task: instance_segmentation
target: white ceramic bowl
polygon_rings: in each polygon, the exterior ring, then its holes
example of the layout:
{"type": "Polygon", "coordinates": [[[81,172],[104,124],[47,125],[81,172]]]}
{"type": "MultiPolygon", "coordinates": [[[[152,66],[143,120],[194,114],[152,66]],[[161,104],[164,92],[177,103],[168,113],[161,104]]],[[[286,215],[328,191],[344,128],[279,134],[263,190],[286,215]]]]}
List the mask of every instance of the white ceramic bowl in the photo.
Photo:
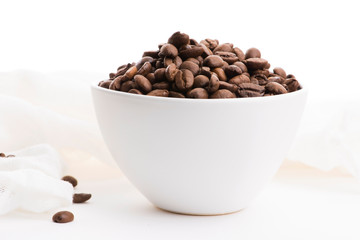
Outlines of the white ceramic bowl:
{"type": "Polygon", "coordinates": [[[178,99],[137,95],[100,88],[94,83],[92,90],[94,104],[99,125],[104,139],[112,155],[125,175],[150,202],[162,209],[178,213],[200,215],[213,215],[235,212],[248,206],[254,198],[277,171],[291,145],[297,130],[307,97],[307,88],[291,93],[267,97],[226,99],[178,99]]]}

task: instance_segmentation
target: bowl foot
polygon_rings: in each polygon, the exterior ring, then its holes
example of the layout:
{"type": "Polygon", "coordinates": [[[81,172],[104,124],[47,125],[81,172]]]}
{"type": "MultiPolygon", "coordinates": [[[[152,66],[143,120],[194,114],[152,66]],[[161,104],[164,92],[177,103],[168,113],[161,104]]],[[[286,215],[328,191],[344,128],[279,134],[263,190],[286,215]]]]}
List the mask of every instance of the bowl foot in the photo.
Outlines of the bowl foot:
{"type": "Polygon", "coordinates": [[[180,212],[174,211],[162,208],[155,205],[153,205],[157,208],[163,211],[170,213],[182,215],[197,216],[218,216],[227,215],[239,212],[243,210],[244,208],[234,211],[221,213],[207,214],[200,214],[194,213],[180,212]]]}

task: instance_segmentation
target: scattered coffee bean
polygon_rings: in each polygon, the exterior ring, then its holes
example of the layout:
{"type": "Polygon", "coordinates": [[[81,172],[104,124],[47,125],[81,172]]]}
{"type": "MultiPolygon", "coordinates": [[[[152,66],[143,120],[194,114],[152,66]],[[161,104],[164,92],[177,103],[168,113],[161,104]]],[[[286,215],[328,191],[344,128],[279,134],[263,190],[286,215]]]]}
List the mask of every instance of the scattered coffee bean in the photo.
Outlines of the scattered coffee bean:
{"type": "Polygon", "coordinates": [[[73,213],[72,213],[68,211],[60,211],[53,215],[52,220],[57,223],[65,223],[72,222],[74,220],[74,216],[73,213]]]}
{"type": "Polygon", "coordinates": [[[0,157],[6,158],[5,157],[7,156],[3,153],[0,153],[0,157]]]}
{"type": "Polygon", "coordinates": [[[72,176],[66,175],[68,176],[65,176],[61,179],[64,181],[66,181],[72,184],[74,188],[75,187],[76,187],[78,183],[77,179],[72,176]]]}
{"type": "Polygon", "coordinates": [[[92,195],[91,194],[81,193],[75,193],[73,196],[73,203],[83,203],[90,199],[92,195]]]}
{"type": "Polygon", "coordinates": [[[219,44],[219,40],[207,38],[199,42],[190,38],[186,33],[176,32],[170,36],[167,42],[158,45],[158,50],[144,52],[141,59],[136,63],[130,63],[119,66],[115,72],[109,74],[109,79],[99,82],[100,87],[118,91],[128,92],[134,94],[142,94],[153,96],[184,98],[217,98],[250,97],[271,96],[300,90],[301,86],[294,75],[286,73],[284,69],[277,67],[270,71],[270,63],[262,57],[261,52],[256,48],[250,48],[245,53],[239,48],[230,43],[219,44]]]}

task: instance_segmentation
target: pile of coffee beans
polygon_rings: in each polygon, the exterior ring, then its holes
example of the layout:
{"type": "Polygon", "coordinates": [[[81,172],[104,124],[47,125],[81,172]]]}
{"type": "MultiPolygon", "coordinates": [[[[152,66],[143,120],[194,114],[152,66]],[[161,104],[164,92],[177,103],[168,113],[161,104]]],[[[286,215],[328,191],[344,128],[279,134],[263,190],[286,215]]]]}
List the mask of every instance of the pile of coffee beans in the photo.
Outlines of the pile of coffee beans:
{"type": "Polygon", "coordinates": [[[234,47],[232,43],[219,44],[217,39],[206,39],[199,42],[190,38],[187,34],[176,32],[168,39],[168,43],[158,45],[158,50],[144,52],[141,60],[136,63],[130,63],[120,66],[115,73],[109,73],[109,79],[99,83],[100,87],[129,93],[153,96],[183,98],[237,98],[267,96],[282,94],[299,90],[301,86],[293,74],[287,74],[282,68],[276,67],[271,73],[269,62],[261,57],[261,52],[255,48],[248,49],[245,54],[240,48],[234,47]]]}
{"type": "MultiPolygon", "coordinates": [[[[61,211],[56,213],[55,213],[52,218],[53,221],[57,223],[66,223],[70,222],[74,220],[74,214],[68,211],[61,211]]],[[[83,203],[90,199],[92,195],[91,194],[83,193],[75,193],[73,196],[73,203],[83,203]]],[[[76,178],[72,176],[68,175],[62,178],[63,181],[66,181],[70,183],[74,188],[77,186],[78,182],[76,178]]]]}

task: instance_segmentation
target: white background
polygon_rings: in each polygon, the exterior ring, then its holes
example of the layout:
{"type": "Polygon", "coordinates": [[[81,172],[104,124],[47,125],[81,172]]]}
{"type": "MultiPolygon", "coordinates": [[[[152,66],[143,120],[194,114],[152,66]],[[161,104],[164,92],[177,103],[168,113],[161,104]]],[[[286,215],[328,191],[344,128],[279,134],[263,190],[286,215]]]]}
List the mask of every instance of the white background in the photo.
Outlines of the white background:
{"type": "MultiPolygon", "coordinates": [[[[216,38],[223,42],[232,42],[244,51],[251,47],[257,47],[273,67],[280,66],[297,77],[299,81],[310,88],[309,102],[321,102],[328,116],[336,115],[337,111],[332,111],[333,104],[358,99],[351,107],[359,110],[359,93],[360,82],[358,70],[360,62],[359,32],[360,14],[356,1],[206,1],[38,1],[0,0],[0,74],[24,69],[55,76],[66,71],[106,77],[120,65],[139,60],[144,50],[156,50],[158,44],[166,41],[173,32],[182,31],[199,41],[205,38],[216,38]]],[[[347,175],[319,176],[319,172],[312,172],[310,181],[306,169],[296,178],[299,184],[288,183],[292,176],[284,174],[266,190],[259,202],[242,215],[230,215],[219,220],[210,217],[206,223],[194,218],[189,220],[183,216],[168,216],[149,207],[144,215],[141,206],[148,203],[126,182],[120,180],[109,187],[109,192],[119,200],[119,207],[112,211],[115,201],[102,195],[87,206],[77,208],[79,220],[67,226],[69,236],[98,225],[83,216],[94,214],[103,221],[117,219],[116,211],[123,215],[117,222],[102,226],[114,239],[131,236],[168,239],[174,231],[180,231],[183,237],[191,237],[190,230],[195,232],[194,238],[220,239],[223,231],[234,238],[263,239],[268,235],[270,240],[281,235],[282,239],[319,239],[323,236],[329,239],[339,239],[343,235],[347,239],[359,239],[360,234],[353,223],[359,220],[360,204],[355,201],[359,196],[359,184],[347,175]],[[167,234],[162,234],[162,226],[168,226],[167,234]],[[122,232],[117,230],[119,226],[129,227],[122,232]],[[243,232],[239,230],[241,226],[246,226],[243,232]],[[126,222],[128,218],[133,218],[131,223],[126,222]],[[183,225],[175,225],[180,221],[183,225]],[[139,220],[142,225],[136,225],[139,220]]],[[[21,236],[33,234],[32,227],[46,226],[59,233],[65,228],[50,224],[48,215],[16,214],[0,218],[0,231],[17,239],[21,236]],[[15,231],[23,225],[25,232],[15,231]],[[1,226],[9,227],[7,233],[1,226]]],[[[85,181],[84,185],[94,193],[106,194],[107,181],[94,184],[85,181]]],[[[91,108],[85,98],[81,102],[85,110],[91,108]]],[[[82,179],[93,179],[83,171],[82,179]]],[[[46,231],[40,234],[45,240],[49,235],[46,231]]],[[[8,95],[16,95],[16,88],[8,95]]],[[[66,103],[59,98],[57,104],[66,103]]],[[[324,123],[333,120],[326,117],[324,123]]],[[[76,166],[82,170],[81,163],[76,166]]],[[[316,111],[323,111],[318,106],[316,111]]]]}
{"type": "Polygon", "coordinates": [[[106,77],[108,72],[113,71],[121,64],[140,59],[143,51],[156,49],[158,43],[165,42],[172,33],[179,30],[189,34],[193,38],[200,40],[207,37],[216,38],[223,42],[232,42],[245,51],[249,47],[258,47],[262,52],[264,58],[268,59],[273,66],[282,66],[290,73],[294,73],[300,81],[312,84],[322,85],[324,92],[328,85],[338,84],[346,84],[347,88],[338,86],[343,91],[351,91],[358,86],[357,74],[359,50],[359,24],[360,20],[356,1],[208,1],[60,1],[1,1],[0,10],[0,72],[18,69],[27,69],[45,72],[57,70],[79,70],[101,72],[106,77]]]}

